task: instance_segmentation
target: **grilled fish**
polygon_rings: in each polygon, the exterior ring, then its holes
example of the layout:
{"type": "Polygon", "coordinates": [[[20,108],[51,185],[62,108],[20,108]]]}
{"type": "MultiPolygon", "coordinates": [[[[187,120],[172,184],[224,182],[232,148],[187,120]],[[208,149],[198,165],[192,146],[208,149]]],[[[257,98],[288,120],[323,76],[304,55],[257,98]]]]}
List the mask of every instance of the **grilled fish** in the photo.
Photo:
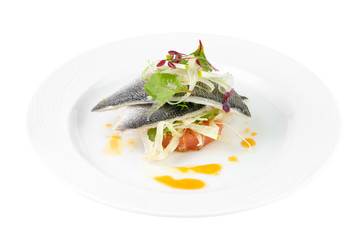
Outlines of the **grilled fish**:
{"type": "MultiPolygon", "coordinates": [[[[100,101],[92,110],[92,112],[100,111],[104,111],[116,109],[124,106],[128,106],[142,104],[153,103],[157,102],[144,90],[144,86],[146,82],[141,79],[138,79],[133,83],[121,89],[109,96],[100,101]]],[[[200,87],[195,87],[194,92],[188,98],[183,101],[187,102],[191,102],[203,105],[211,106],[222,110],[225,100],[225,96],[218,89],[218,85],[214,83],[215,89],[211,92],[204,90],[203,83],[198,83],[200,87]]],[[[247,101],[247,98],[239,95],[234,91],[232,91],[228,101],[232,112],[243,116],[252,117],[247,106],[244,101],[247,101]]],[[[169,99],[169,101],[178,101],[183,95],[183,93],[178,93],[169,99]]]]}

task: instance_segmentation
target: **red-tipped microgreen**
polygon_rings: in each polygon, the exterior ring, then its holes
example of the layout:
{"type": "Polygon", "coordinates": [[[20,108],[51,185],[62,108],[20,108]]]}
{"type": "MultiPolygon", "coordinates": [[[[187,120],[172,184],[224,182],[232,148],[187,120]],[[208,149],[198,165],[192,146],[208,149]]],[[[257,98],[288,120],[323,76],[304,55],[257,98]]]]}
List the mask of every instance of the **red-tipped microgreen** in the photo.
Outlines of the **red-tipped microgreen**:
{"type": "MultiPolygon", "coordinates": [[[[144,87],[147,93],[155,99],[161,101],[166,101],[175,94],[180,92],[187,93],[194,93],[183,86],[177,76],[178,75],[167,73],[153,73],[150,77],[144,87]]],[[[185,64],[185,69],[188,70],[188,60],[194,59],[199,68],[205,71],[218,71],[206,58],[201,40],[199,40],[199,46],[196,51],[188,55],[172,50],[168,51],[168,55],[166,55],[166,59],[163,59],[158,62],[156,66],[161,67],[165,66],[166,62],[168,67],[172,69],[176,69],[176,64],[185,64]]],[[[225,96],[225,101],[223,109],[227,112],[230,111],[230,107],[228,101],[229,96],[225,96]]]]}
{"type": "Polygon", "coordinates": [[[173,69],[177,68],[176,67],[171,61],[168,61],[168,66],[173,69]]]}
{"type": "Polygon", "coordinates": [[[159,67],[163,66],[166,62],[166,60],[161,60],[157,65],[157,67],[159,67]]]}
{"type": "Polygon", "coordinates": [[[210,71],[214,70],[215,71],[219,71],[214,67],[213,67],[209,61],[206,58],[201,40],[199,40],[199,46],[196,51],[188,55],[172,50],[168,51],[168,56],[167,54],[166,59],[160,60],[160,61],[157,65],[157,67],[161,67],[165,65],[166,61],[168,62],[167,65],[171,68],[175,69],[177,67],[173,64],[175,63],[180,64],[187,64],[188,60],[192,59],[196,59],[196,64],[200,66],[200,70],[201,68],[206,71],[210,71]],[[193,58],[188,56],[193,55],[193,58]]]}
{"type": "Polygon", "coordinates": [[[225,92],[225,98],[224,98],[225,100],[223,105],[223,109],[225,112],[229,112],[230,110],[230,106],[229,99],[233,90],[232,88],[229,92],[225,92]]]}

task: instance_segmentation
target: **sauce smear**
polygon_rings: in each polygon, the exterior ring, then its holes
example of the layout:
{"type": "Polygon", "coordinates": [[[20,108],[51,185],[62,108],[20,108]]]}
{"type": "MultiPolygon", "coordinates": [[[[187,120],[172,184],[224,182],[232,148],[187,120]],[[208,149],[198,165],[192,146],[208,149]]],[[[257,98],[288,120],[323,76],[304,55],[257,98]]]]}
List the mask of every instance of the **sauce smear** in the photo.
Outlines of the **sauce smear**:
{"type": "Polygon", "coordinates": [[[255,140],[251,138],[247,138],[244,140],[242,140],[241,145],[245,148],[249,148],[249,143],[252,148],[255,144],[255,140]]]}
{"type": "Polygon", "coordinates": [[[228,158],[229,161],[234,162],[238,162],[238,158],[236,156],[232,156],[228,158]]]}
{"type": "Polygon", "coordinates": [[[221,165],[219,164],[209,164],[205,165],[202,165],[190,167],[176,167],[176,169],[182,172],[186,173],[190,171],[197,172],[195,173],[210,174],[218,174],[218,173],[221,169],[221,165]]]}
{"type": "Polygon", "coordinates": [[[108,139],[109,137],[109,141],[108,143],[103,150],[103,153],[109,155],[117,155],[122,153],[123,147],[122,141],[121,137],[117,135],[112,135],[114,136],[107,136],[108,139]]]}
{"type": "Polygon", "coordinates": [[[154,177],[155,180],[165,184],[168,186],[175,188],[182,189],[186,189],[191,190],[203,188],[205,185],[206,184],[202,181],[197,179],[183,179],[177,180],[173,178],[170,176],[157,176],[159,177],[154,177]]]}

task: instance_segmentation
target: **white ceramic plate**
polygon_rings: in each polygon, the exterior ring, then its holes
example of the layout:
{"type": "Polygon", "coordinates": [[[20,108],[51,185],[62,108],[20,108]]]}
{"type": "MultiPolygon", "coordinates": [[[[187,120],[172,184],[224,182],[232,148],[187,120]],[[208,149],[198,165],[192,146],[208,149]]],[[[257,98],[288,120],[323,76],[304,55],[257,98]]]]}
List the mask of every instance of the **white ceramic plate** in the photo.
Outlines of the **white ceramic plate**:
{"type": "Polygon", "coordinates": [[[229,213],[257,207],[277,200],[293,192],[313,177],[330,157],[336,145],[339,130],[339,116],[335,101],[325,86],[313,73],[287,56],[265,47],[238,39],[214,35],[183,33],[172,33],[143,36],[119,41],[92,50],[72,60],[53,73],[37,92],[30,107],[28,120],[30,135],[35,147],[48,166],[71,186],[91,198],[118,208],[149,214],[172,216],[202,216],[229,213]],[[196,49],[199,38],[203,41],[208,59],[222,72],[229,72],[233,74],[237,92],[250,98],[249,107],[253,117],[248,123],[234,118],[232,125],[241,131],[247,127],[258,133],[253,152],[239,155],[239,162],[229,162],[227,157],[245,152],[240,145],[240,140],[227,129],[223,132],[230,137],[230,142],[214,142],[197,152],[175,153],[163,163],[175,166],[194,164],[222,163],[223,168],[218,176],[210,176],[195,174],[186,176],[175,172],[170,173],[169,169],[161,165],[152,164],[143,160],[143,145],[136,139],[138,144],[136,148],[126,147],[121,155],[109,156],[103,154],[102,150],[108,141],[105,136],[111,134],[111,130],[105,127],[105,123],[115,123],[118,111],[91,113],[90,110],[99,100],[138,77],[146,65],[146,59],[162,59],[168,50],[177,50],[188,53],[196,49]],[[181,190],[168,187],[155,181],[151,177],[164,174],[172,175],[176,178],[192,177],[204,180],[207,184],[205,188],[198,190],[181,190]]]}

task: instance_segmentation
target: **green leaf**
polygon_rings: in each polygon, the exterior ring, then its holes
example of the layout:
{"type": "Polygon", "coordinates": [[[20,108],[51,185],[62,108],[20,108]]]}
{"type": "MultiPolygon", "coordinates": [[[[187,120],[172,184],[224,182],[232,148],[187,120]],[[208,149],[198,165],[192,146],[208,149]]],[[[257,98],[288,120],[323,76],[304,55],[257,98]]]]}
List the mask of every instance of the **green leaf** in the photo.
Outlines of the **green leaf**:
{"type": "MultiPolygon", "coordinates": [[[[152,140],[150,141],[155,142],[155,138],[157,133],[157,128],[153,128],[149,129],[147,133],[149,140],[152,140]]],[[[171,130],[170,132],[169,129],[166,127],[163,131],[164,137],[167,134],[171,134],[171,130]]]]}
{"type": "Polygon", "coordinates": [[[211,112],[201,117],[204,118],[210,119],[217,116],[219,112],[219,109],[216,109],[211,112]]]}
{"type": "Polygon", "coordinates": [[[185,59],[181,61],[177,64],[184,64],[184,65],[188,63],[188,60],[185,60],[185,59]]]}
{"type": "Polygon", "coordinates": [[[158,128],[152,128],[148,130],[147,134],[149,138],[153,143],[155,140],[157,129],[158,128]]]}
{"type": "Polygon", "coordinates": [[[187,103],[186,102],[183,102],[179,103],[175,106],[181,108],[181,112],[184,108],[188,108],[189,107],[187,103]]]}
{"type": "MultiPolygon", "coordinates": [[[[201,117],[202,118],[210,119],[216,117],[218,115],[219,111],[219,109],[216,109],[211,112],[201,117]]],[[[197,120],[194,122],[197,124],[203,121],[197,120]]]]}
{"type": "MultiPolygon", "coordinates": [[[[202,44],[200,39],[199,44],[199,46],[195,52],[191,53],[193,55],[196,57],[201,57],[206,59],[206,57],[204,51],[203,45],[202,44]]],[[[208,65],[207,61],[206,61],[203,59],[199,59],[200,65],[202,66],[206,66],[208,65]]],[[[212,70],[212,68],[208,66],[209,67],[202,68],[205,70],[211,72],[212,70]]]]}
{"type": "Polygon", "coordinates": [[[176,93],[183,92],[190,92],[184,87],[183,87],[180,81],[177,76],[178,75],[167,73],[155,73],[150,76],[150,78],[145,85],[144,88],[147,93],[155,99],[161,101],[165,101],[176,93]]]}

